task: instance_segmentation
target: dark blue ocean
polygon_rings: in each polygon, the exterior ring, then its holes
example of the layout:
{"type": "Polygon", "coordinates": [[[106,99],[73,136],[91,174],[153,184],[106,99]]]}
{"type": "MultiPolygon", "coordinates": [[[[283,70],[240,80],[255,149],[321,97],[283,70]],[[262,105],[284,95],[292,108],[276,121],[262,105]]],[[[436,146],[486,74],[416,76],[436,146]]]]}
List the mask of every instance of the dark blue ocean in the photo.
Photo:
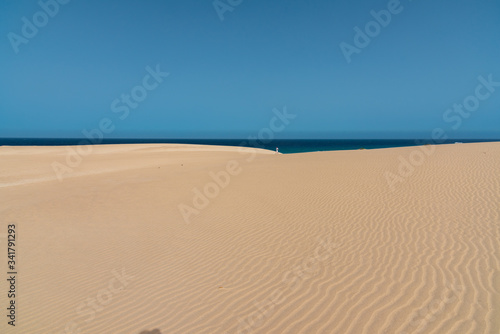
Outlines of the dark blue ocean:
{"type": "MultiPolygon", "coordinates": [[[[251,143],[244,139],[108,139],[101,140],[100,144],[114,144],[169,143],[176,143],[210,145],[239,146],[256,147],[265,149],[274,150],[278,147],[280,153],[295,153],[321,151],[344,150],[370,149],[396,147],[413,146],[428,144],[436,144],[431,140],[371,140],[361,139],[357,140],[305,139],[289,139],[275,140],[265,143],[258,141],[251,143]]],[[[79,145],[83,139],[65,138],[0,138],[0,145],[19,146],[50,146],[79,145]]],[[[440,142],[440,144],[445,144],[459,142],[467,143],[470,142],[486,142],[495,140],[476,140],[454,139],[440,142]]]]}

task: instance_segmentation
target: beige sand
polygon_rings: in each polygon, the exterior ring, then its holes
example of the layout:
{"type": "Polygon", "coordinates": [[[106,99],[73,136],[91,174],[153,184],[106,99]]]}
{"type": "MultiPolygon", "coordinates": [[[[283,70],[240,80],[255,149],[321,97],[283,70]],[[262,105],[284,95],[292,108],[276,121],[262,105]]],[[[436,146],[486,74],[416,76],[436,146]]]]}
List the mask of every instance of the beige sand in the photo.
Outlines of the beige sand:
{"type": "Polygon", "coordinates": [[[94,147],[91,154],[72,161],[73,167],[66,164],[69,147],[0,147],[0,264],[5,277],[7,224],[17,224],[17,317],[15,329],[7,325],[7,281],[0,279],[1,333],[160,333],[500,333],[500,142],[422,147],[280,155],[261,150],[239,152],[237,148],[177,145],[115,145],[94,147]],[[68,166],[61,182],[52,166],[68,166]],[[203,193],[205,189],[212,198],[195,195],[197,189],[203,193]],[[214,175],[220,179],[221,187],[212,182],[214,175]],[[415,166],[407,166],[399,160],[412,161],[415,166]]]}

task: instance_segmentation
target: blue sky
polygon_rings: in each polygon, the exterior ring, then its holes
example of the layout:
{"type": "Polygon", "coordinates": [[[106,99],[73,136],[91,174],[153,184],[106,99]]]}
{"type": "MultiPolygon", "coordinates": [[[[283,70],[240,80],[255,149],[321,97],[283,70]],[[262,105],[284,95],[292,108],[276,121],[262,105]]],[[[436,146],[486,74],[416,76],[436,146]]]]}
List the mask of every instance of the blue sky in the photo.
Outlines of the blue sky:
{"type": "Polygon", "coordinates": [[[63,0],[42,0],[43,6],[37,1],[2,0],[0,8],[0,137],[83,137],[82,131],[96,129],[104,118],[112,122],[113,130],[104,135],[109,138],[243,138],[268,126],[275,108],[297,115],[276,138],[429,138],[434,128],[441,128],[452,138],[500,138],[500,87],[481,88],[483,99],[474,99],[480,76],[500,83],[500,3],[496,0],[432,0],[371,1],[219,0],[219,8],[231,9],[219,14],[211,0],[136,0],[63,0]],[[359,27],[365,35],[367,23],[372,29],[369,45],[357,48],[348,62],[340,46],[343,42],[356,48],[354,27],[359,27]],[[454,104],[462,104],[469,96],[472,110],[467,117],[452,111],[443,117],[454,104]],[[368,23],[376,20],[370,12],[388,11],[391,20],[385,26],[368,23]],[[158,82],[144,77],[158,66],[161,72],[170,73],[158,82]],[[130,96],[133,90],[139,101],[130,108],[121,100],[124,94],[130,96]],[[127,118],[110,106],[117,99],[116,110],[119,106],[129,108],[127,118]],[[38,31],[29,31],[31,23],[38,31]]]}

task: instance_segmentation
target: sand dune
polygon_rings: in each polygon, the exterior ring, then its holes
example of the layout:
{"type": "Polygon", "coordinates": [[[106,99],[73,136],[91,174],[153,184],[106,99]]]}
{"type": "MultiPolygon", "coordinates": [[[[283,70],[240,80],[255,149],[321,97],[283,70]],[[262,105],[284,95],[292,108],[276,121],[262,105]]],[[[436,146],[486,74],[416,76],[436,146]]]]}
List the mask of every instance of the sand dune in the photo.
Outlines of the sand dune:
{"type": "MultiPolygon", "coordinates": [[[[264,150],[188,145],[107,145],[92,148],[92,153],[67,162],[72,147],[0,147],[0,232],[1,266],[6,269],[5,236],[8,224],[17,224],[18,287],[16,328],[9,327],[3,314],[0,329],[2,333],[304,333],[500,333],[500,142],[355,151],[321,152],[283,155],[264,150]]],[[[6,309],[7,281],[0,280],[1,309],[6,309]]]]}

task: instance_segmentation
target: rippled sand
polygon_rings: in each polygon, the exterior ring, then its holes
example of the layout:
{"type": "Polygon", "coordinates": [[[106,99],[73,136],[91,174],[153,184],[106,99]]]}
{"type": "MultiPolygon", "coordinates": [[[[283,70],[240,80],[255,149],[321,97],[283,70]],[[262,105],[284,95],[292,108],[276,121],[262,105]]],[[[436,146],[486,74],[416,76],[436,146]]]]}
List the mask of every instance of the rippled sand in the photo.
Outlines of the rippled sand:
{"type": "MultiPolygon", "coordinates": [[[[500,142],[370,150],[309,153],[282,155],[270,151],[193,145],[107,145],[92,148],[92,152],[78,160],[75,147],[0,147],[0,237],[5,237],[8,223],[17,225],[18,278],[17,317],[15,330],[8,325],[4,314],[0,323],[0,333],[31,333],[163,333],[500,333],[500,142]],[[66,166],[60,181],[54,168],[60,171],[66,166]],[[400,161],[415,161],[410,167],[400,161]]],[[[5,238],[0,239],[2,268],[6,268],[5,238]]],[[[1,279],[0,292],[6,308],[7,281],[1,279]]]]}

